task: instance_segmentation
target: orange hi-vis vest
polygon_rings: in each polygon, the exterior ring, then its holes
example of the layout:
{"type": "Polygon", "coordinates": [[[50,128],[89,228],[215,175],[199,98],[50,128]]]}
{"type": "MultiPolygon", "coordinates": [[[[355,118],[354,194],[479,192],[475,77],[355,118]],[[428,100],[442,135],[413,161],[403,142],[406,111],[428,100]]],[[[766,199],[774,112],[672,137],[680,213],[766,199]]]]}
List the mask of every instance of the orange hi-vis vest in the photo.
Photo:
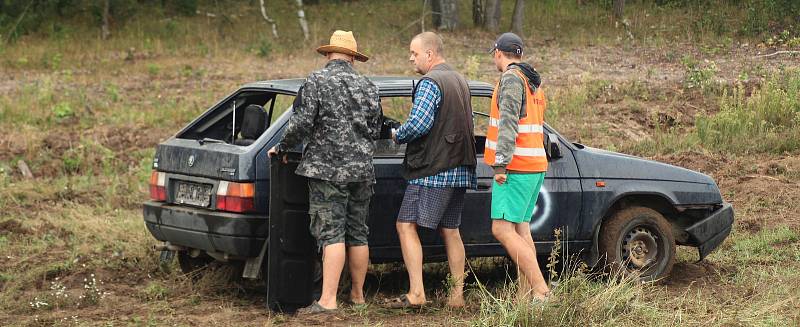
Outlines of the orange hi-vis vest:
{"type": "MultiPolygon", "coordinates": [[[[519,120],[518,131],[515,150],[512,159],[505,169],[522,172],[546,172],[548,165],[544,144],[543,126],[544,122],[544,112],[546,108],[546,100],[541,86],[534,92],[528,84],[528,80],[521,71],[514,70],[523,80],[525,87],[525,105],[523,109],[526,113],[525,117],[519,120]]],[[[492,167],[496,161],[496,155],[500,114],[498,102],[499,81],[492,94],[489,126],[487,132],[484,156],[485,163],[492,167]]]]}

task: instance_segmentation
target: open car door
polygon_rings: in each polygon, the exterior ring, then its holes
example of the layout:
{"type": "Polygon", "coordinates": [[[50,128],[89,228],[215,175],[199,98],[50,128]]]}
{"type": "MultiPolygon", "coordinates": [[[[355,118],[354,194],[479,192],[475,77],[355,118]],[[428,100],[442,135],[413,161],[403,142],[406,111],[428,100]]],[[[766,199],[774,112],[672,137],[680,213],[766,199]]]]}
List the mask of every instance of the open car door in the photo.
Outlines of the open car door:
{"type": "Polygon", "coordinates": [[[317,254],[315,241],[309,231],[309,220],[308,185],[307,178],[294,173],[302,155],[298,153],[288,153],[288,163],[284,164],[279,156],[271,157],[271,185],[269,209],[269,233],[266,265],[263,267],[266,277],[268,306],[274,310],[291,311],[312,304],[314,269],[317,254]]]}

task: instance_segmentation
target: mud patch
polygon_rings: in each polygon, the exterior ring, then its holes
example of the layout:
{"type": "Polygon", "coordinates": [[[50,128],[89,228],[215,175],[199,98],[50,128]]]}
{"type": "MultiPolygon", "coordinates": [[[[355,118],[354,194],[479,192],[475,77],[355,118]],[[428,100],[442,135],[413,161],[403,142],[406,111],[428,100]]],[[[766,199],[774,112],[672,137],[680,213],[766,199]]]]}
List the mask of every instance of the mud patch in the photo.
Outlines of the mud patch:
{"type": "Polygon", "coordinates": [[[704,286],[717,284],[716,276],[720,274],[728,274],[736,272],[736,268],[732,266],[725,266],[709,261],[703,261],[699,262],[679,262],[675,264],[669,277],[664,281],[664,285],[668,286],[674,291],[678,292],[683,291],[682,288],[697,284],[704,286]]]}
{"type": "Polygon", "coordinates": [[[46,221],[38,229],[37,227],[37,232],[44,234],[49,234],[59,239],[65,240],[74,235],[71,231],[67,230],[62,227],[53,225],[52,223],[46,221]]]}
{"type": "Polygon", "coordinates": [[[15,235],[24,235],[32,233],[28,228],[24,227],[19,221],[13,219],[1,222],[0,223],[0,236],[15,235]]]}

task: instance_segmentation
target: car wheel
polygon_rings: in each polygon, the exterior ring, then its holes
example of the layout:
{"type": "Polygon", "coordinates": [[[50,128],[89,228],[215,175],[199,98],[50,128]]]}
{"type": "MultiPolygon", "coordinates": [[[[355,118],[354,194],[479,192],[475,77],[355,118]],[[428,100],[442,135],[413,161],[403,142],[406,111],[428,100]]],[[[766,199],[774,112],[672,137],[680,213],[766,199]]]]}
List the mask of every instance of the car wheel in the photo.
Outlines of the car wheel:
{"type": "Polygon", "coordinates": [[[185,274],[195,273],[205,268],[215,260],[210,257],[203,254],[196,257],[192,257],[187,251],[178,251],[178,261],[181,271],[185,274]]]}
{"type": "Polygon", "coordinates": [[[674,263],[676,247],[670,223],[658,212],[652,209],[644,207],[632,207],[617,212],[601,226],[599,240],[600,255],[605,255],[607,266],[614,272],[618,272],[624,275],[638,274],[640,279],[648,281],[658,280],[669,275],[674,263]]]}

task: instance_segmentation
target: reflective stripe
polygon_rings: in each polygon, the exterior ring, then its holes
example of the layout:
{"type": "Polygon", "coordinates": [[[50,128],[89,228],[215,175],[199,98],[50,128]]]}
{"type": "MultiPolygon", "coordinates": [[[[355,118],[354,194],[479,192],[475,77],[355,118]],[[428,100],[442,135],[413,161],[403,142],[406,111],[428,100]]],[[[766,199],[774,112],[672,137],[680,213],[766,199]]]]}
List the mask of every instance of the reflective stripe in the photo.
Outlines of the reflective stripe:
{"type": "Polygon", "coordinates": [[[520,124],[519,126],[518,133],[543,133],[543,128],[541,125],[535,124],[520,124]]]}
{"type": "Polygon", "coordinates": [[[514,152],[514,155],[533,157],[545,157],[546,153],[544,148],[523,148],[517,147],[514,152]]]}
{"type": "MultiPolygon", "coordinates": [[[[544,148],[528,148],[516,147],[514,153],[515,156],[539,157],[545,157],[546,153],[544,148]]],[[[492,150],[496,151],[497,143],[487,139],[486,142],[485,147],[492,150]]]]}
{"type": "MultiPolygon", "coordinates": [[[[519,124],[518,127],[518,133],[543,133],[543,129],[542,125],[536,124],[519,124]]],[[[490,118],[489,125],[489,126],[494,127],[499,127],[499,120],[494,118],[490,118]]]]}

